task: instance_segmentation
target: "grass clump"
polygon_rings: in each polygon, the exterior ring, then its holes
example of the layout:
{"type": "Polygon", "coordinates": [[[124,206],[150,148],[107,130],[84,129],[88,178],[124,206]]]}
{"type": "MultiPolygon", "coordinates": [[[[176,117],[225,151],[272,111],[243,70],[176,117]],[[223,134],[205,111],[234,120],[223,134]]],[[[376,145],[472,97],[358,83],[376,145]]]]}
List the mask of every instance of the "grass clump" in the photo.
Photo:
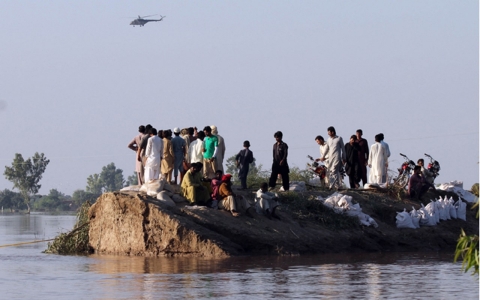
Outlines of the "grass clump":
{"type": "Polygon", "coordinates": [[[79,209],[77,215],[77,221],[73,228],[71,232],[66,233],[62,233],[55,238],[53,242],[49,243],[47,248],[43,253],[62,254],[87,254],[91,252],[88,246],[89,238],[88,234],[89,228],[88,211],[91,205],[87,200],[79,209]]]}
{"type": "Polygon", "coordinates": [[[351,228],[355,228],[359,226],[358,218],[352,217],[342,213],[338,213],[323,204],[318,200],[316,200],[314,195],[294,192],[286,192],[281,194],[279,200],[283,208],[291,212],[294,218],[301,220],[306,220],[318,222],[327,228],[334,230],[346,229],[351,228]]]}

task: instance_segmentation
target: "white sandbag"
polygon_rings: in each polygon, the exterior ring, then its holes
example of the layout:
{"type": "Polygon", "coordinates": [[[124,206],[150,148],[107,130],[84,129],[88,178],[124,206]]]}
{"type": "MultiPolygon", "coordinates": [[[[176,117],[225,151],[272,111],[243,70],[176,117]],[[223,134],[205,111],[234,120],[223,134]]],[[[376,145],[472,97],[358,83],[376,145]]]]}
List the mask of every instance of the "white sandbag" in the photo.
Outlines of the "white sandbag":
{"type": "Polygon", "coordinates": [[[459,199],[455,204],[456,208],[457,216],[458,219],[462,219],[462,220],[466,221],[466,203],[459,199]]]}
{"type": "Polygon", "coordinates": [[[434,202],[439,216],[439,220],[447,220],[446,215],[445,209],[442,198],[441,198],[434,202]]]}
{"type": "Polygon", "coordinates": [[[451,204],[450,203],[448,200],[447,196],[445,196],[445,198],[443,200],[443,205],[445,213],[446,219],[446,220],[450,220],[451,218],[450,212],[450,208],[451,204]]]}
{"type": "Polygon", "coordinates": [[[457,211],[455,205],[454,205],[455,203],[452,197],[450,197],[449,201],[448,199],[449,205],[449,209],[450,215],[452,219],[457,219],[457,211]]]}
{"type": "Polygon", "coordinates": [[[144,184],[140,187],[139,191],[142,192],[146,193],[147,191],[147,186],[148,185],[144,184]]]}
{"type": "Polygon", "coordinates": [[[347,195],[343,195],[337,202],[337,204],[336,206],[344,211],[349,210],[352,205],[352,197],[347,195]]]}
{"type": "Polygon", "coordinates": [[[473,203],[477,201],[479,199],[475,195],[470,192],[463,189],[463,182],[459,181],[452,181],[452,182],[440,184],[437,188],[438,189],[453,192],[455,193],[461,198],[465,201],[473,203]]]}
{"type": "Polygon", "coordinates": [[[413,223],[410,214],[409,214],[405,208],[403,212],[397,212],[396,220],[397,228],[410,228],[414,229],[416,228],[413,223]]]}
{"type": "Polygon", "coordinates": [[[411,215],[413,225],[417,228],[420,228],[420,222],[421,216],[419,212],[413,207],[412,206],[412,211],[410,211],[410,217],[411,215]]]}
{"type": "Polygon", "coordinates": [[[158,193],[157,194],[157,199],[166,204],[173,207],[174,206],[176,206],[174,201],[163,191],[162,191],[158,193]]]}
{"type": "Polygon", "coordinates": [[[423,226],[436,226],[437,224],[435,214],[434,212],[431,204],[427,205],[429,208],[426,207],[422,204],[421,203],[422,206],[418,211],[419,214],[421,214],[420,225],[423,226]]]}
{"type": "Polygon", "coordinates": [[[431,202],[425,206],[425,209],[430,217],[432,217],[436,225],[438,223],[437,219],[437,215],[436,206],[434,202],[431,202]]]}
{"type": "Polygon", "coordinates": [[[140,191],[140,187],[142,186],[139,185],[130,185],[132,186],[128,186],[121,189],[120,191],[124,192],[127,191],[131,191],[138,192],[140,191]]]}
{"type": "Polygon", "coordinates": [[[147,194],[152,195],[150,194],[155,194],[155,195],[160,192],[164,189],[164,185],[166,184],[166,180],[164,179],[159,179],[151,181],[147,183],[146,182],[147,190],[147,194]]]}
{"type": "MultiPolygon", "coordinates": [[[[305,182],[301,181],[291,181],[289,184],[289,191],[305,192],[306,191],[306,187],[305,182]]],[[[283,191],[285,191],[283,187],[283,186],[278,190],[283,191]]]]}
{"type": "Polygon", "coordinates": [[[182,196],[178,194],[174,194],[172,197],[172,200],[176,203],[181,203],[188,202],[188,200],[182,196]]]}

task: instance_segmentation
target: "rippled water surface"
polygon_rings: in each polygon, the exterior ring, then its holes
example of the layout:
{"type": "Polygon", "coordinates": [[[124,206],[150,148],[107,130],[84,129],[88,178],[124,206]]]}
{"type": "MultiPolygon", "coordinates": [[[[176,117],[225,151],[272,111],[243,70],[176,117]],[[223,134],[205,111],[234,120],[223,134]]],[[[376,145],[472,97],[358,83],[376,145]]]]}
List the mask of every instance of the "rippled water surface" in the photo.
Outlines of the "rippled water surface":
{"type": "Polygon", "coordinates": [[[258,299],[289,298],[361,299],[479,299],[478,277],[463,273],[459,263],[453,264],[451,254],[426,253],[374,254],[343,254],[294,257],[247,257],[215,260],[184,258],[155,258],[104,256],[69,256],[49,255],[41,253],[46,247],[47,242],[8,246],[3,245],[53,238],[59,233],[71,229],[75,221],[75,216],[33,214],[29,215],[0,214],[0,299],[180,299],[187,298],[258,299]]]}

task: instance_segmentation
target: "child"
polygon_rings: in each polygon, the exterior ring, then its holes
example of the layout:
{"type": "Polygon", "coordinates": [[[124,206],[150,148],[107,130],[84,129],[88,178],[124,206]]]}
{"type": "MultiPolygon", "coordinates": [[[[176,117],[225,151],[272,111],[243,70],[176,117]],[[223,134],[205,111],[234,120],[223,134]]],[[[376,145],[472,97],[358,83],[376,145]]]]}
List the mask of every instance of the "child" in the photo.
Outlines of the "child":
{"type": "Polygon", "coordinates": [[[249,170],[249,166],[254,160],[252,151],[249,150],[250,144],[248,140],[243,142],[244,149],[239,152],[236,156],[236,160],[237,168],[239,168],[239,173],[238,175],[241,182],[241,188],[243,189],[247,189],[247,177],[249,170]]]}

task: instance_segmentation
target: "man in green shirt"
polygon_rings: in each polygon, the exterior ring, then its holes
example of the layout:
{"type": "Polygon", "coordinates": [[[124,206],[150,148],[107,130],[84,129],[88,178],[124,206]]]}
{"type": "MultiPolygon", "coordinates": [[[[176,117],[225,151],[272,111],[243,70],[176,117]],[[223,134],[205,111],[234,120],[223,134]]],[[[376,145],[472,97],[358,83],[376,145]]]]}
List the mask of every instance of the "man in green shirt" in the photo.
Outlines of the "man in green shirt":
{"type": "Polygon", "coordinates": [[[218,144],[218,138],[212,134],[212,130],[210,126],[206,126],[203,130],[205,134],[204,145],[204,151],[203,155],[204,159],[203,162],[204,166],[203,167],[203,171],[204,177],[211,179],[215,177],[215,170],[216,172],[215,161],[217,152],[218,144]]]}

